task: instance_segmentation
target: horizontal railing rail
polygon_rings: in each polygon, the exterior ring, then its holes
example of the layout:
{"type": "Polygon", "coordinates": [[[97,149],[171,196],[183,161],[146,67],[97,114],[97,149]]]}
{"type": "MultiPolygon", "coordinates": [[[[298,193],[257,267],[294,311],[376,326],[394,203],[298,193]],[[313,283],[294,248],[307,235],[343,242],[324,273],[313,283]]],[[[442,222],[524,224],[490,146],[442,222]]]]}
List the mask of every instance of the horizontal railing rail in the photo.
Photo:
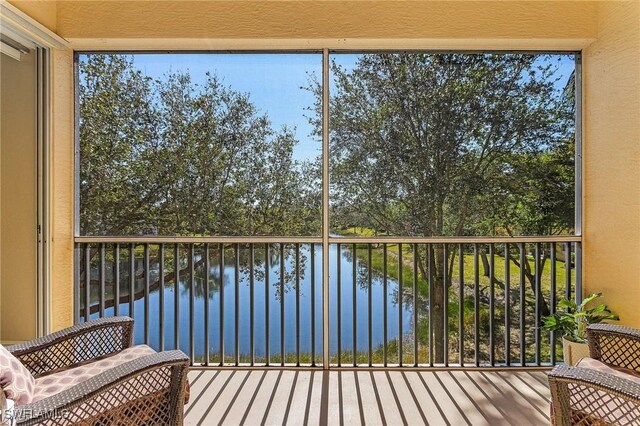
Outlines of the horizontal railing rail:
{"type": "Polygon", "coordinates": [[[287,244],[304,243],[322,243],[322,237],[270,237],[266,236],[248,237],[222,236],[207,237],[201,236],[192,236],[188,237],[178,236],[113,236],[106,237],[84,236],[75,238],[75,243],[113,243],[127,244],[131,243],[136,244],[199,244],[210,243],[217,244],[222,243],[229,244],[233,243],[238,244],[274,244],[283,243],[287,244]]]}
{"type": "MultiPolygon", "coordinates": [[[[75,243],[117,243],[126,244],[131,243],[142,244],[147,243],[151,244],[190,243],[198,244],[207,243],[237,243],[242,244],[257,243],[322,243],[322,237],[276,237],[265,236],[247,237],[225,236],[191,236],[187,237],[181,236],[110,236],[106,237],[94,236],[79,236],[74,239],[75,243]]],[[[353,237],[329,236],[329,243],[355,243],[359,244],[368,243],[378,244],[385,243],[393,244],[398,243],[408,244],[413,243],[448,243],[452,244],[461,243],[534,243],[538,242],[542,243],[581,242],[581,236],[565,235],[556,236],[491,237],[413,237],[391,236],[363,237],[353,237]]]]}
{"type": "Polygon", "coordinates": [[[344,238],[332,236],[326,248],[317,237],[77,237],[75,256],[75,321],[80,322],[101,316],[128,315],[135,319],[135,342],[146,343],[159,350],[178,348],[189,354],[194,365],[214,366],[401,367],[520,367],[552,365],[562,360],[558,336],[541,328],[542,317],[556,311],[559,299],[581,297],[581,238],[576,236],[427,238],[393,237],[344,238]],[[329,297],[329,318],[323,318],[323,296],[329,297]],[[323,277],[323,256],[329,256],[329,276],[323,277]],[[329,359],[323,359],[324,344],[329,346],[329,359]],[[323,341],[323,328],[329,329],[329,341],[323,341]]]}

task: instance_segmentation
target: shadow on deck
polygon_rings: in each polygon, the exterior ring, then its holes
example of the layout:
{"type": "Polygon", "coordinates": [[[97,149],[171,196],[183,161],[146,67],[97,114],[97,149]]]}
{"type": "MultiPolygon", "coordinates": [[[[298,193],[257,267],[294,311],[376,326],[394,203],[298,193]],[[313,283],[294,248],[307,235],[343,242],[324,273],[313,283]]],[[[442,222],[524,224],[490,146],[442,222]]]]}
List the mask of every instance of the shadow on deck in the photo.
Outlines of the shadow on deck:
{"type": "Polygon", "coordinates": [[[191,370],[189,377],[191,384],[191,400],[185,409],[185,424],[190,425],[279,425],[283,424],[298,425],[356,425],[360,424],[381,425],[423,424],[434,425],[549,425],[549,393],[545,371],[455,371],[333,370],[325,372],[321,370],[191,370]]]}

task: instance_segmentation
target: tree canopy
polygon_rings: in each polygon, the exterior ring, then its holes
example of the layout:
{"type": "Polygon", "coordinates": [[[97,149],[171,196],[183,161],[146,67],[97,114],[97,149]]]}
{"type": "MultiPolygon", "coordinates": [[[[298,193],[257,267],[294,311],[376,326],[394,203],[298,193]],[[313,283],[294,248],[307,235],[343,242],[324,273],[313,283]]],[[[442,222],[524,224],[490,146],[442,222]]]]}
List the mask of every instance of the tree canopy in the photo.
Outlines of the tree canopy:
{"type": "MultiPolygon", "coordinates": [[[[574,194],[573,91],[556,89],[553,60],[539,61],[540,55],[514,54],[460,54],[363,54],[350,69],[334,63],[331,69],[335,84],[330,101],[330,189],[332,230],[354,224],[397,235],[544,235],[570,232],[573,226],[574,194]]],[[[155,81],[136,68],[131,56],[95,54],[80,60],[80,176],[81,232],[88,235],[153,234],[178,235],[318,235],[321,231],[321,162],[294,160],[293,149],[299,143],[292,128],[274,129],[267,115],[252,103],[249,95],[225,86],[215,74],[208,74],[204,84],[195,84],[188,72],[173,72],[155,81]]],[[[320,135],[320,98],[311,119],[320,135]]],[[[319,94],[320,85],[309,87],[319,94]]]]}
{"type": "Polygon", "coordinates": [[[293,148],[298,143],[291,128],[274,129],[267,115],[259,112],[246,93],[241,93],[223,85],[214,74],[207,74],[206,83],[200,86],[193,83],[188,73],[176,72],[154,81],[136,69],[130,56],[95,54],[80,62],[80,188],[81,232],[86,235],[318,235],[321,221],[316,165],[292,159],[293,148]]]}
{"type": "Polygon", "coordinates": [[[352,70],[334,63],[332,67],[335,84],[330,106],[331,201],[341,213],[331,225],[337,227],[360,222],[362,215],[368,218],[368,225],[398,235],[443,236],[514,234],[519,235],[552,234],[569,231],[573,226],[573,117],[571,107],[555,87],[553,64],[539,65],[538,55],[510,54],[369,54],[361,56],[352,70]]]}

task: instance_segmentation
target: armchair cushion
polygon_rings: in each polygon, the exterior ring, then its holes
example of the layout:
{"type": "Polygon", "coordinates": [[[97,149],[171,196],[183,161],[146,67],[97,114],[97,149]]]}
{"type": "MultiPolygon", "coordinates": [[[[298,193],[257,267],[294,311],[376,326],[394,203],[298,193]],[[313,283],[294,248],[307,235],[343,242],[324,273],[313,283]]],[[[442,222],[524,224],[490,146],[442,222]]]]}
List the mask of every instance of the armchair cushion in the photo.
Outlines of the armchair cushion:
{"type": "Polygon", "coordinates": [[[35,381],[32,375],[16,357],[0,344],[0,386],[7,399],[13,400],[18,405],[27,404],[33,401],[35,381]]]}
{"type": "Polygon", "coordinates": [[[84,364],[48,375],[40,377],[35,380],[35,389],[33,397],[33,403],[59,393],[108,370],[125,363],[142,357],[156,353],[156,351],[146,345],[138,345],[126,349],[112,356],[93,362],[84,364]]]}
{"type": "Polygon", "coordinates": [[[576,365],[576,367],[586,368],[606,373],[629,380],[633,381],[640,384],[640,377],[633,370],[629,370],[618,368],[614,368],[602,362],[592,358],[586,357],[580,360],[576,365]]]}

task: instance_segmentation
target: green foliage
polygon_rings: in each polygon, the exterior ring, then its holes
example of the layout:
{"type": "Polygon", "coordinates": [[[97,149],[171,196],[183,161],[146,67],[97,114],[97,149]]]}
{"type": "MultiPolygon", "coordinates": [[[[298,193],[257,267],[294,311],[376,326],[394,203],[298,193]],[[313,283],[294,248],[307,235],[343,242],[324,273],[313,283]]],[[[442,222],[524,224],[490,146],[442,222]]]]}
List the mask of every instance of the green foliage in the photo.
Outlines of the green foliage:
{"type": "Polygon", "coordinates": [[[175,72],[155,82],[136,69],[130,56],[93,54],[80,60],[80,191],[81,233],[89,235],[315,235],[320,233],[321,201],[318,164],[293,160],[293,148],[298,143],[291,128],[273,129],[267,116],[259,114],[247,95],[224,86],[215,75],[208,75],[204,84],[197,86],[187,73],[175,72]]]}
{"type": "Polygon", "coordinates": [[[538,65],[538,55],[514,54],[367,54],[361,56],[353,70],[332,65],[336,86],[331,99],[331,167],[333,227],[355,225],[384,230],[394,235],[493,235],[497,234],[544,235],[566,232],[573,228],[573,118],[571,105],[554,85],[553,65],[538,65]]]}
{"type": "Polygon", "coordinates": [[[619,317],[612,312],[605,304],[600,304],[592,308],[586,308],[589,304],[602,296],[602,293],[594,293],[587,297],[579,304],[572,300],[563,299],[557,305],[565,310],[543,318],[543,327],[548,330],[560,332],[568,339],[577,342],[586,343],[586,329],[588,325],[602,322],[608,320],[619,320],[619,317]]]}
{"type": "MultiPolygon", "coordinates": [[[[571,232],[573,220],[574,194],[573,93],[555,89],[553,65],[539,65],[537,54],[364,54],[352,70],[332,64],[336,86],[331,99],[331,226],[357,226],[397,235],[438,235],[551,234],[571,232]]],[[[321,224],[321,163],[296,161],[291,156],[297,141],[291,128],[273,129],[267,115],[261,115],[246,95],[223,85],[215,75],[209,75],[203,85],[193,83],[188,73],[170,73],[156,82],[135,68],[131,55],[91,54],[80,60],[80,179],[81,233],[94,235],[149,234],[184,235],[319,235],[321,224]]],[[[313,108],[316,137],[321,133],[320,96],[313,108]]],[[[306,88],[320,94],[319,84],[306,88]]]]}

